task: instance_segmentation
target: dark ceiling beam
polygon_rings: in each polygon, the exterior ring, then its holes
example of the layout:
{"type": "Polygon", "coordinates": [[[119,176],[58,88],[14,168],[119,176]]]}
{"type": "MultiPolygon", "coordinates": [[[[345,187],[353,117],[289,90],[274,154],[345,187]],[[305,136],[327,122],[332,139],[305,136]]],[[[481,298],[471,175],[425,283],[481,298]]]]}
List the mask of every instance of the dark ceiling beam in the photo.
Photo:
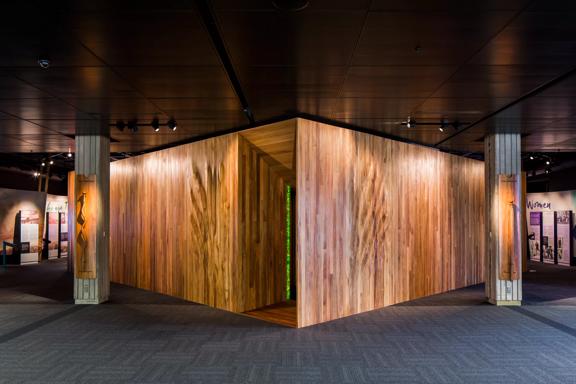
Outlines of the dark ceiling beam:
{"type": "Polygon", "coordinates": [[[243,110],[251,124],[255,124],[255,119],[247,99],[235,71],[221,35],[211,6],[207,0],[196,0],[196,5],[206,29],[222,63],[234,90],[237,95],[243,109],[243,110]]]}
{"type": "Polygon", "coordinates": [[[556,85],[566,80],[576,74],[576,66],[566,72],[539,86],[513,101],[498,109],[484,116],[440,141],[433,146],[437,147],[450,140],[473,127],[478,125],[490,119],[522,102],[543,92],[551,87],[556,85]]]}

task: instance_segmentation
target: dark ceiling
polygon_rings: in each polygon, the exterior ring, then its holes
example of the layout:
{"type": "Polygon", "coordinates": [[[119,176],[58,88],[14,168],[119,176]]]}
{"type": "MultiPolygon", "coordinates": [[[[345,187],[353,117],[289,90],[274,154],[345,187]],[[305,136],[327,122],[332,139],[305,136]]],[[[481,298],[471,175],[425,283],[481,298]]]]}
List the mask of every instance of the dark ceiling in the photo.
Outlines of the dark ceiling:
{"type": "Polygon", "coordinates": [[[290,13],[277,11],[270,0],[129,1],[93,0],[71,1],[2,1],[1,5],[0,48],[0,152],[64,152],[74,147],[73,136],[77,120],[107,119],[111,122],[136,118],[143,124],[157,116],[163,122],[173,116],[178,122],[178,131],[163,129],[158,133],[145,126],[136,133],[112,129],[112,152],[137,152],[252,124],[243,109],[248,107],[256,123],[289,114],[302,113],[379,132],[452,151],[480,152],[485,133],[496,130],[522,132],[524,151],[576,151],[576,7],[576,1],[472,0],[404,1],[312,0],[305,10],[290,13]],[[410,116],[417,122],[458,121],[468,123],[457,130],[450,128],[441,133],[436,125],[419,125],[411,129],[399,124],[410,116]],[[50,68],[42,69],[37,63],[38,58],[50,58],[50,68]]]}

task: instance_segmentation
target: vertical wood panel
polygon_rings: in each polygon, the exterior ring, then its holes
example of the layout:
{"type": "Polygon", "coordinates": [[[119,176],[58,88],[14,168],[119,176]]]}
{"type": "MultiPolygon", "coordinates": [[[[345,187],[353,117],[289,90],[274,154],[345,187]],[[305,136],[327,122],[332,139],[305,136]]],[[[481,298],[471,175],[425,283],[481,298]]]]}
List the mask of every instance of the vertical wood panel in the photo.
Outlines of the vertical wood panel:
{"type": "Polygon", "coordinates": [[[242,275],[242,261],[238,253],[237,224],[238,220],[237,187],[238,134],[232,134],[115,162],[111,166],[111,276],[113,281],[174,296],[228,310],[243,311],[242,296],[236,283],[242,275]]]}
{"type": "Polygon", "coordinates": [[[239,194],[240,250],[244,274],[241,279],[245,311],[271,305],[285,300],[286,274],[285,191],[286,183],[274,170],[280,166],[275,163],[275,159],[260,150],[240,135],[239,164],[239,194]]]}
{"type": "Polygon", "coordinates": [[[449,155],[427,148],[397,142],[365,134],[299,119],[297,131],[296,167],[297,171],[297,220],[298,326],[307,326],[384,306],[483,282],[483,249],[484,195],[483,164],[477,161],[449,155]]]}

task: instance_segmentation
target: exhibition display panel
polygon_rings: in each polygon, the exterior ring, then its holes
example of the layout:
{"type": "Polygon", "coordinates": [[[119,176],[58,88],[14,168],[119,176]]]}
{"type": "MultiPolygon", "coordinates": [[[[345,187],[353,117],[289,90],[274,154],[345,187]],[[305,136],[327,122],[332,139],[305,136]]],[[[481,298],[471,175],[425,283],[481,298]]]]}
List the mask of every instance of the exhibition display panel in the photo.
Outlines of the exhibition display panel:
{"type": "Polygon", "coordinates": [[[574,256],[574,248],[576,244],[576,231],[574,217],[576,210],[576,191],[557,191],[559,192],[533,193],[527,194],[527,214],[530,258],[533,261],[541,261],[545,263],[567,266],[576,266],[576,260],[574,256]]]}

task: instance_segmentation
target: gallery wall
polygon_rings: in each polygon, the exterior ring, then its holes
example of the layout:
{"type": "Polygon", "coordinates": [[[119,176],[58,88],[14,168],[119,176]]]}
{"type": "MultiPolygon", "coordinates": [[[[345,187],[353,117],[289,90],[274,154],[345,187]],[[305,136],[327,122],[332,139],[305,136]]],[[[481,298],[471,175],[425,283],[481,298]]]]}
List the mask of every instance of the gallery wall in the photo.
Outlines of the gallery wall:
{"type": "Polygon", "coordinates": [[[298,326],[306,326],[482,282],[484,247],[484,167],[482,162],[447,154],[430,148],[403,143],[306,120],[299,119],[296,139],[297,219],[298,326]]]}

